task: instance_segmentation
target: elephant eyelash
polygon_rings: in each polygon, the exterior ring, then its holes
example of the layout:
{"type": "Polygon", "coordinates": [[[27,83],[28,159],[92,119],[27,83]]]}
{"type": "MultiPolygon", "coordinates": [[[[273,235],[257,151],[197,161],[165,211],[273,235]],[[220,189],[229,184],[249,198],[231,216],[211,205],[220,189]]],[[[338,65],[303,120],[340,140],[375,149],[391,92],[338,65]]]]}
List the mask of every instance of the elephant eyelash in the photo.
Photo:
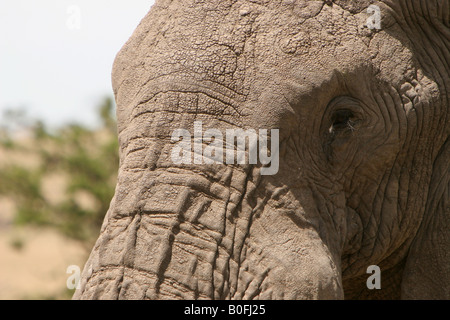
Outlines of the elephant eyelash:
{"type": "Polygon", "coordinates": [[[330,128],[329,129],[329,133],[332,134],[337,133],[335,132],[340,132],[349,130],[349,131],[353,132],[357,129],[355,129],[356,121],[354,121],[354,115],[352,111],[350,110],[345,109],[343,110],[339,110],[334,113],[331,119],[332,124],[330,128]]]}

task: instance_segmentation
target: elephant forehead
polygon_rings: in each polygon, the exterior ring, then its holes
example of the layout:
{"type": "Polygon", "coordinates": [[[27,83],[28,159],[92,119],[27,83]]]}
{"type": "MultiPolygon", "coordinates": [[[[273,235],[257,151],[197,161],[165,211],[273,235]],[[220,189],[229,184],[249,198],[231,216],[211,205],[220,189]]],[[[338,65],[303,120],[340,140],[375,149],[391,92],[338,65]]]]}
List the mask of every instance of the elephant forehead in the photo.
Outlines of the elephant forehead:
{"type": "MultiPolygon", "coordinates": [[[[155,90],[166,91],[176,83],[189,83],[187,91],[204,92],[204,88],[220,93],[240,108],[253,112],[262,105],[261,97],[279,111],[279,104],[273,102],[284,95],[278,90],[286,80],[303,81],[306,93],[311,88],[316,88],[329,81],[335,72],[367,63],[370,52],[364,35],[359,34],[358,28],[368,15],[354,15],[344,7],[327,5],[324,1],[281,0],[277,1],[190,1],[158,1],[117,56],[113,71],[113,85],[118,105],[119,127],[123,118],[129,118],[132,108],[156,94],[155,90]],[[242,101],[253,101],[246,104],[242,101]]],[[[264,112],[268,119],[274,118],[274,112],[264,112]]]]}
{"type": "MultiPolygon", "coordinates": [[[[336,25],[338,17],[322,17],[313,24],[302,26],[303,23],[323,12],[324,1],[294,1],[290,0],[270,1],[191,1],[158,1],[147,16],[143,20],[131,38],[117,56],[113,72],[113,86],[117,92],[124,81],[133,76],[136,87],[147,81],[150,74],[152,78],[169,73],[188,72],[201,79],[213,79],[239,91],[239,80],[244,80],[243,71],[248,72],[255,56],[264,56],[265,52],[280,51],[286,53],[302,52],[306,48],[316,45],[311,39],[321,37],[323,25],[327,21],[336,25]]],[[[325,8],[326,13],[331,13],[330,9],[325,8]]],[[[331,41],[329,36],[326,40],[331,41]]]]}

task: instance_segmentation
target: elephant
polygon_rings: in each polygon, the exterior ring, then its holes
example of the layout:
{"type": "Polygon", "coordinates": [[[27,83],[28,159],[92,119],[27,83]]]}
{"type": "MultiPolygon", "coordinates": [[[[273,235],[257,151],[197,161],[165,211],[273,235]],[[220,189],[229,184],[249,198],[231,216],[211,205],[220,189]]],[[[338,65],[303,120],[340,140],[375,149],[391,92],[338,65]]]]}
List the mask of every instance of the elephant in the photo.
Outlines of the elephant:
{"type": "MultiPolygon", "coordinates": [[[[117,55],[112,70],[112,86],[116,101],[120,164],[115,193],[95,244],[82,272],[79,288],[72,299],[226,300],[381,299],[450,299],[450,195],[449,180],[450,0],[315,1],[295,0],[157,0],[117,55]],[[210,162],[191,160],[220,140],[217,136],[239,129],[244,133],[244,148],[226,143],[227,151],[243,151],[245,161],[225,162],[216,148],[210,162]],[[275,171],[263,174],[268,161],[250,161],[252,133],[258,133],[259,148],[279,161],[275,171]],[[190,141],[195,130],[206,134],[184,161],[173,161],[173,148],[190,141]],[[191,133],[183,141],[176,134],[191,133]]],[[[189,145],[180,151],[191,151],[193,145],[189,145]]]]}

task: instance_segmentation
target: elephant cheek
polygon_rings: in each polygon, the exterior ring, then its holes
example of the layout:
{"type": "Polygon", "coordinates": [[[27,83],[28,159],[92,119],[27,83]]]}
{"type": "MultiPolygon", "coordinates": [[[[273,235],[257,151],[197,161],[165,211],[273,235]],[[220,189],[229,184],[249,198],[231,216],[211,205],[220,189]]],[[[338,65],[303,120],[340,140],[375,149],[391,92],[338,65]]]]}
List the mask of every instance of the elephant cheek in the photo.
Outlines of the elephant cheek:
{"type": "MultiPolygon", "coordinates": [[[[339,259],[337,253],[333,254],[314,227],[305,220],[300,223],[296,219],[292,219],[293,211],[286,215],[286,210],[274,210],[272,208],[263,212],[258,218],[253,220],[248,237],[244,266],[249,270],[245,272],[252,274],[265,274],[265,279],[261,281],[259,299],[344,299],[339,259]]],[[[244,294],[242,298],[250,298],[249,294],[244,294]]],[[[297,208],[297,213],[302,210],[297,208]]]]}
{"type": "Polygon", "coordinates": [[[306,300],[314,299],[324,300],[343,299],[344,297],[341,278],[334,263],[325,252],[316,249],[314,254],[304,255],[298,258],[295,267],[285,266],[277,270],[276,276],[274,280],[274,287],[281,287],[277,290],[283,294],[283,299],[295,299],[306,300]]]}

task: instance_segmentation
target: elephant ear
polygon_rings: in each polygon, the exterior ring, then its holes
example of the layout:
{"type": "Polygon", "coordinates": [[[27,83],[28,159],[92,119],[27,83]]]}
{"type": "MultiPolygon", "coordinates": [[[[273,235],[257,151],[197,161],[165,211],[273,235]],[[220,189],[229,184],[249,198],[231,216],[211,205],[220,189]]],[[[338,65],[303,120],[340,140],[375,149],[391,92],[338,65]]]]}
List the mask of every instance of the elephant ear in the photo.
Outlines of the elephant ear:
{"type": "Polygon", "coordinates": [[[415,238],[410,248],[402,280],[402,298],[409,299],[450,299],[450,178],[449,99],[450,79],[448,65],[450,54],[448,43],[450,39],[450,0],[384,0],[383,2],[391,6],[396,14],[401,14],[396,18],[402,25],[403,29],[410,33],[412,39],[418,39],[413,43],[417,58],[427,74],[437,83],[441,96],[440,102],[432,106],[436,115],[440,113],[440,138],[436,137],[435,142],[444,141],[433,164],[432,173],[424,217],[415,238]],[[402,9],[407,9],[406,14],[402,9]]]}
{"type": "Polygon", "coordinates": [[[440,151],[434,165],[426,211],[424,218],[415,239],[412,243],[403,275],[402,288],[402,298],[409,299],[450,299],[450,160],[450,141],[448,138],[440,151]]]}

